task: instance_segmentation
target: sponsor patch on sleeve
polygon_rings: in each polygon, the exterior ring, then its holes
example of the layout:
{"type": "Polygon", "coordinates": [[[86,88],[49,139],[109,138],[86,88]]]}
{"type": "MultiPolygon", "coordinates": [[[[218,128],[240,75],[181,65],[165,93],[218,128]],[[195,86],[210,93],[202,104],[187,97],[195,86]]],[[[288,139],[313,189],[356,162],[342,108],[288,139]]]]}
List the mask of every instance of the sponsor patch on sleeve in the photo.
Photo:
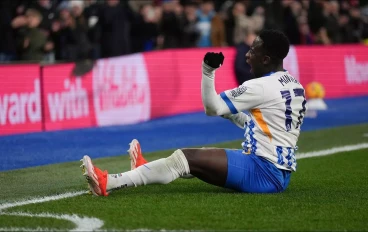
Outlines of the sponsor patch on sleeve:
{"type": "Polygon", "coordinates": [[[234,98],[235,98],[243,94],[247,89],[247,87],[245,86],[241,86],[237,88],[230,91],[231,96],[234,98]]]}

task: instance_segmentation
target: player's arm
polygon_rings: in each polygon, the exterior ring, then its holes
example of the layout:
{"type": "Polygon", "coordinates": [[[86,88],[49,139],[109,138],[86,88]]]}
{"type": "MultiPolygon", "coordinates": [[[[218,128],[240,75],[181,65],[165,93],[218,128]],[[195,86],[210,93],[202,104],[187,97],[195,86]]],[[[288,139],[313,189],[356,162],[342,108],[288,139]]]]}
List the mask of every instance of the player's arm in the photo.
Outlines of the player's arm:
{"type": "Polygon", "coordinates": [[[214,83],[215,71],[216,69],[211,67],[205,63],[203,61],[202,66],[202,75],[201,90],[202,100],[206,115],[213,116],[229,114],[231,113],[227,105],[217,93],[215,89],[214,83]]]}
{"type": "Polygon", "coordinates": [[[215,77],[215,70],[221,66],[223,61],[222,53],[218,54],[214,53],[207,53],[204,60],[202,64],[202,80],[201,85],[202,101],[207,115],[214,116],[218,115],[219,116],[231,113],[232,114],[236,114],[245,110],[253,109],[259,105],[263,102],[263,86],[255,81],[248,81],[236,88],[217,94],[214,81],[215,77]]]}
{"type": "Polygon", "coordinates": [[[237,114],[227,114],[220,116],[222,117],[229,120],[237,126],[242,129],[244,129],[244,127],[245,123],[250,121],[250,117],[246,114],[242,112],[241,112],[237,114]]]}

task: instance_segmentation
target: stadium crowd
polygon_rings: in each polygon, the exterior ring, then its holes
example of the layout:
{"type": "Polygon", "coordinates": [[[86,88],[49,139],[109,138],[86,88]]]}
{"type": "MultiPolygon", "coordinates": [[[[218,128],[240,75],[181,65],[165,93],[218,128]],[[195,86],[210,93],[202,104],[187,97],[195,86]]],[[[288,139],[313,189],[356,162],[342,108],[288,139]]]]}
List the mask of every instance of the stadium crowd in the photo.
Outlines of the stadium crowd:
{"type": "Polygon", "coordinates": [[[108,0],[101,1],[90,0],[0,0],[0,62],[19,61],[41,61],[52,62],[56,60],[67,61],[72,61],[110,57],[145,51],[172,48],[235,46],[239,49],[244,49],[263,28],[273,28],[283,30],[292,44],[297,45],[362,43],[368,39],[368,8],[367,1],[361,0],[267,0],[259,1],[243,0],[239,1],[229,0],[108,0]]]}

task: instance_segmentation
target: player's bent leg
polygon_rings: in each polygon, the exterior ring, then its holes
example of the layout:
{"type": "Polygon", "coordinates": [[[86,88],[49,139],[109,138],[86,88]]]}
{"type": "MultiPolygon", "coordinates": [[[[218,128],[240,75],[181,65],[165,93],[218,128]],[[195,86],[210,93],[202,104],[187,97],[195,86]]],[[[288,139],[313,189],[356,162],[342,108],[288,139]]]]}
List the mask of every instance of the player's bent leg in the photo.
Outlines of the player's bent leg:
{"type": "Polygon", "coordinates": [[[188,149],[182,149],[183,152],[187,160],[189,165],[190,173],[191,174],[205,182],[222,187],[224,187],[226,182],[227,176],[227,158],[225,149],[217,148],[190,148],[188,149]]]}
{"type": "Polygon", "coordinates": [[[81,165],[88,171],[85,175],[91,189],[95,195],[100,196],[107,195],[111,191],[123,188],[130,187],[153,184],[167,184],[182,176],[189,174],[189,166],[184,154],[179,148],[171,156],[141,165],[133,170],[127,172],[116,174],[107,174],[107,171],[103,172],[91,163],[92,162],[88,156],[85,156],[81,161],[89,160],[85,162],[81,165]]]}
{"type": "MultiPolygon", "coordinates": [[[[144,164],[148,163],[144,157],[142,151],[141,146],[138,140],[137,139],[133,139],[129,145],[128,153],[131,161],[131,170],[133,170],[140,166],[144,165],[144,164]]],[[[194,178],[194,176],[190,174],[186,174],[188,175],[181,176],[181,178],[188,179],[194,178]]]]}

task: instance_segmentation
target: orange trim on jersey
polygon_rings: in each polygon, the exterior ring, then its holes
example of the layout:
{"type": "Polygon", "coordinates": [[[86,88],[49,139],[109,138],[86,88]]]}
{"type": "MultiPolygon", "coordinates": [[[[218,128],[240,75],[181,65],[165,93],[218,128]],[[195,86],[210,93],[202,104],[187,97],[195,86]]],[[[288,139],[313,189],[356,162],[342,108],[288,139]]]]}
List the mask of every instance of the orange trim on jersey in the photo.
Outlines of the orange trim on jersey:
{"type": "Polygon", "coordinates": [[[272,135],[268,126],[266,122],[264,121],[263,116],[260,110],[261,109],[254,109],[252,110],[251,111],[252,115],[254,116],[258,124],[261,128],[264,133],[269,137],[270,141],[272,141],[272,135]]]}

